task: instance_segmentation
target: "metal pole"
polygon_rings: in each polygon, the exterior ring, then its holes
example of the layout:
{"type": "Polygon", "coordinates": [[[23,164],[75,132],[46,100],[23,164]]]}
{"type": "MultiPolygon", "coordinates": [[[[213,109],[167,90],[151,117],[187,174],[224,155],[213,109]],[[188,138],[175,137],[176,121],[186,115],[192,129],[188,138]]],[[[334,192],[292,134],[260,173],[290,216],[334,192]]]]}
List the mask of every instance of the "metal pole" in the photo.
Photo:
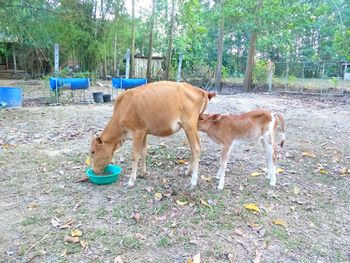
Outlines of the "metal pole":
{"type": "Polygon", "coordinates": [[[55,86],[56,96],[56,103],[59,104],[58,86],[58,82],[59,66],[59,46],[58,44],[54,44],[54,75],[56,79],[55,83],[56,87],[55,86]]]}
{"type": "Polygon", "coordinates": [[[127,49],[126,55],[125,59],[126,57],[126,69],[125,78],[127,79],[129,78],[130,68],[130,49],[127,49]]]}

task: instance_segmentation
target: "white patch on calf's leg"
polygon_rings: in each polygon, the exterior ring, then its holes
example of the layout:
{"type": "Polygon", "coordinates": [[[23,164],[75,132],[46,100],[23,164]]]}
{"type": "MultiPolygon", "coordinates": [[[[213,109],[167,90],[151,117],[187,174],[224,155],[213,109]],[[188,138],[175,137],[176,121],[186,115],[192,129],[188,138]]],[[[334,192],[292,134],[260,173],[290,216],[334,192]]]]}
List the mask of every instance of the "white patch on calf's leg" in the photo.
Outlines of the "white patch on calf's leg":
{"type": "Polygon", "coordinates": [[[224,186],[225,178],[225,172],[232,147],[232,144],[228,146],[227,145],[223,145],[221,151],[220,163],[220,167],[217,174],[217,178],[219,177],[220,179],[218,187],[219,190],[222,190],[224,186]]]}
{"type": "Polygon", "coordinates": [[[269,127],[267,131],[263,134],[262,141],[265,151],[265,155],[268,166],[268,173],[267,178],[270,179],[270,185],[275,186],[276,182],[276,169],[274,161],[274,140],[273,129],[275,118],[274,120],[274,116],[269,124],[269,127]]]}

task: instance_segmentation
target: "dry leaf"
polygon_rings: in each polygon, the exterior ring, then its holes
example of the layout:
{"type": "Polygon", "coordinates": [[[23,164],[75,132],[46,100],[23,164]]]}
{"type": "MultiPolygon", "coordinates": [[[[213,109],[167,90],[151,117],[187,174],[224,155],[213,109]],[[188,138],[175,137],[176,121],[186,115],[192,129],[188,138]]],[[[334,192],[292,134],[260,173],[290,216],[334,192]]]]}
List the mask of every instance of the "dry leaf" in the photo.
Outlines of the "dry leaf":
{"type": "Polygon", "coordinates": [[[239,236],[243,236],[243,231],[239,228],[238,228],[234,230],[234,233],[239,236]]]}
{"type": "Polygon", "coordinates": [[[87,157],[85,161],[85,163],[88,167],[89,166],[91,165],[91,161],[90,157],[87,157]]]}
{"type": "Polygon", "coordinates": [[[193,258],[193,263],[200,263],[200,253],[196,254],[193,258]]]}
{"type": "Polygon", "coordinates": [[[136,233],[135,236],[138,240],[145,240],[146,238],[146,237],[139,233],[136,233]]]}
{"type": "Polygon", "coordinates": [[[121,260],[121,256],[117,256],[114,260],[114,263],[123,263],[122,258],[121,260]]]}
{"type": "Polygon", "coordinates": [[[256,256],[254,260],[253,259],[253,263],[260,263],[261,258],[262,254],[262,252],[261,251],[257,249],[256,252],[256,256]]]}
{"type": "Polygon", "coordinates": [[[188,258],[186,261],[186,263],[193,263],[192,258],[188,258]]]}
{"type": "Polygon", "coordinates": [[[319,169],[320,174],[328,174],[328,171],[326,169],[322,168],[319,169]]]}
{"type": "Polygon", "coordinates": [[[293,192],[296,196],[297,195],[300,193],[300,189],[296,186],[294,186],[293,188],[293,192]]]}
{"type": "Polygon", "coordinates": [[[304,157],[315,157],[315,154],[311,152],[307,151],[305,152],[303,152],[302,155],[304,157]]]}
{"type": "Polygon", "coordinates": [[[89,178],[86,176],[82,178],[75,181],[73,182],[77,183],[81,182],[85,182],[89,181],[89,178]]]}
{"type": "Polygon", "coordinates": [[[200,199],[201,203],[202,204],[207,207],[211,209],[212,211],[212,206],[210,206],[207,202],[202,199],[200,199]]]}
{"type": "Polygon", "coordinates": [[[87,247],[88,245],[88,242],[83,240],[81,240],[80,243],[80,244],[82,247],[84,251],[87,247]]]}
{"type": "Polygon", "coordinates": [[[346,176],[349,172],[350,174],[350,169],[345,168],[347,167],[343,167],[341,168],[340,168],[337,170],[341,177],[342,176],[346,176]]]}
{"type": "Polygon", "coordinates": [[[256,212],[260,212],[260,211],[259,207],[255,204],[251,203],[247,203],[249,204],[245,204],[244,207],[249,210],[256,212]]]}
{"type": "Polygon", "coordinates": [[[235,263],[236,261],[235,262],[235,258],[234,254],[230,253],[229,252],[228,256],[227,256],[230,263],[235,263]]]}
{"type": "Polygon", "coordinates": [[[55,228],[59,228],[61,224],[59,220],[60,219],[54,218],[51,219],[51,223],[55,228]]]}
{"type": "Polygon", "coordinates": [[[203,175],[202,174],[201,179],[207,182],[211,181],[212,179],[213,178],[209,176],[207,177],[203,175]]]}
{"type": "Polygon", "coordinates": [[[259,172],[252,172],[250,175],[254,177],[261,175],[261,173],[259,172]]]}
{"type": "Polygon", "coordinates": [[[183,206],[187,204],[189,202],[185,201],[182,201],[176,200],[176,203],[181,206],[183,206]]]}
{"type": "Polygon", "coordinates": [[[151,186],[147,187],[144,189],[149,193],[153,192],[154,190],[155,189],[151,186]]]}
{"type": "Polygon", "coordinates": [[[178,164],[183,164],[181,165],[188,163],[186,161],[181,159],[182,160],[178,160],[178,164]]]}
{"type": "Polygon", "coordinates": [[[29,203],[28,207],[29,211],[33,210],[33,209],[38,207],[36,203],[34,202],[30,203],[29,203]]]}
{"type": "Polygon", "coordinates": [[[160,201],[162,198],[162,194],[157,192],[157,193],[154,194],[154,198],[156,201],[160,201]]]}
{"type": "Polygon", "coordinates": [[[73,243],[79,243],[80,241],[79,237],[64,236],[64,242],[73,243]]]}
{"type": "Polygon", "coordinates": [[[281,219],[274,219],[276,220],[272,220],[272,222],[273,224],[282,226],[286,227],[287,225],[285,221],[281,219]]]}
{"type": "Polygon", "coordinates": [[[173,190],[172,189],[168,189],[164,191],[163,194],[165,197],[170,198],[172,196],[173,192],[173,190]]]}
{"type": "Polygon", "coordinates": [[[82,236],[82,232],[80,231],[81,230],[75,229],[71,231],[71,236],[74,237],[81,237],[82,236]]]}
{"type": "Polygon", "coordinates": [[[277,168],[276,171],[277,174],[283,173],[285,170],[281,168],[277,168]]]}
{"type": "Polygon", "coordinates": [[[131,217],[137,222],[135,223],[139,223],[141,218],[140,213],[138,212],[134,212],[133,216],[131,217]]]}

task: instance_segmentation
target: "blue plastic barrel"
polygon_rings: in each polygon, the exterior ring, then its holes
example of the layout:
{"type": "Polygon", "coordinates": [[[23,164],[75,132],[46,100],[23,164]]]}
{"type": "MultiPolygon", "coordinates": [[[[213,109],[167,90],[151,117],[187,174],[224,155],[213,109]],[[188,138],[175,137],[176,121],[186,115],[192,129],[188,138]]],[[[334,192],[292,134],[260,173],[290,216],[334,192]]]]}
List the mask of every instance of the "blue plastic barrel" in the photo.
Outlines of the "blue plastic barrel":
{"type": "Polygon", "coordinates": [[[0,87],[0,105],[6,107],[22,107],[22,103],[23,95],[22,89],[17,87],[0,87]]]}
{"type": "Polygon", "coordinates": [[[89,87],[90,79],[88,78],[62,78],[50,77],[49,82],[50,80],[50,88],[51,90],[55,90],[56,88],[56,84],[58,89],[63,88],[67,88],[72,90],[81,89],[88,89],[89,87]]]}
{"type": "Polygon", "coordinates": [[[135,78],[131,79],[119,78],[112,78],[112,86],[117,89],[125,89],[125,90],[139,86],[146,84],[147,84],[147,79],[143,78],[135,78]]]}

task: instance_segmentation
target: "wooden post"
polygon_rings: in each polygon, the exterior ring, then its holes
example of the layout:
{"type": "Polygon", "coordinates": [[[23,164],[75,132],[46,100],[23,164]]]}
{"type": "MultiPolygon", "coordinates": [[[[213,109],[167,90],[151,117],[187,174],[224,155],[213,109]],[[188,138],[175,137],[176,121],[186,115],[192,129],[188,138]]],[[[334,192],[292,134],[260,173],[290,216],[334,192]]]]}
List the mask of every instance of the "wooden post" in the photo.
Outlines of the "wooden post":
{"type": "Polygon", "coordinates": [[[177,75],[176,82],[180,82],[181,78],[181,74],[182,62],[183,56],[181,52],[179,56],[179,61],[177,75]]]}
{"type": "Polygon", "coordinates": [[[272,86],[273,70],[273,64],[271,60],[269,58],[268,63],[268,80],[269,92],[273,91],[272,90],[272,86]]]}

